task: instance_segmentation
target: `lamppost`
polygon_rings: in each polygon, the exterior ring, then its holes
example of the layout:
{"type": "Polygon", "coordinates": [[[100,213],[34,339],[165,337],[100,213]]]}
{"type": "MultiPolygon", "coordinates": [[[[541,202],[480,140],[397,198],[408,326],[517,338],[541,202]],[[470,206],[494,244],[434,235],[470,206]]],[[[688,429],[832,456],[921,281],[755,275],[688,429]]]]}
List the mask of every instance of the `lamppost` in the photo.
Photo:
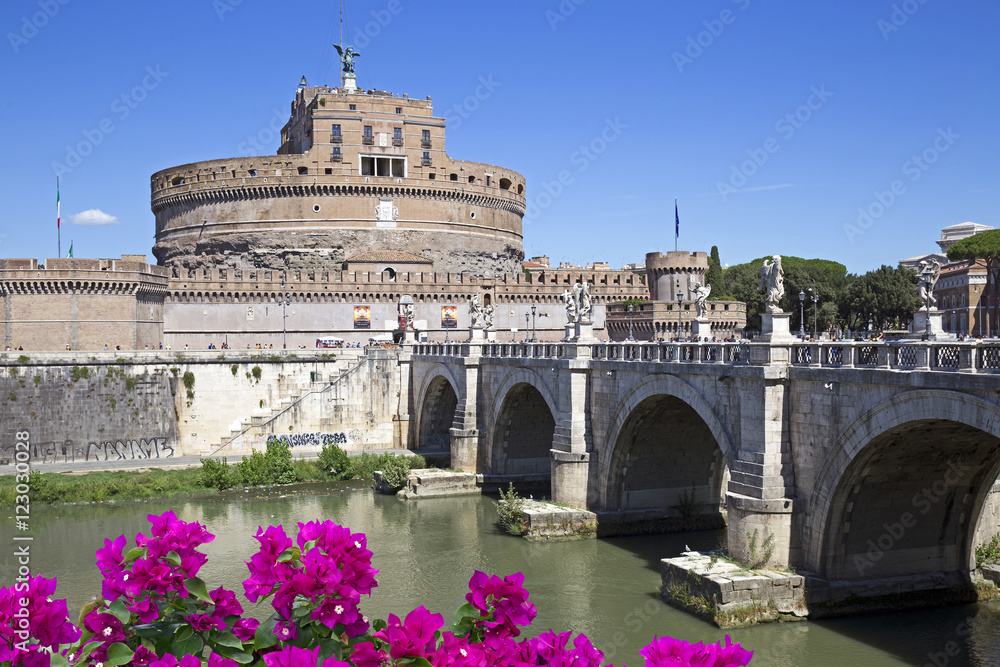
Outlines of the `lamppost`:
{"type": "Polygon", "coordinates": [[[814,307],[814,329],[813,336],[814,340],[818,339],[817,312],[817,304],[819,297],[818,292],[810,288],[811,297],[814,307]]]}
{"type": "MultiPolygon", "coordinates": [[[[286,324],[287,312],[286,308],[291,304],[290,293],[285,292],[281,298],[281,303],[283,311],[283,349],[287,349],[287,329],[286,324]]],[[[282,286],[283,290],[284,286],[282,286]]]]}
{"type": "Polygon", "coordinates": [[[678,341],[682,341],[682,316],[681,309],[682,309],[684,293],[680,290],[677,291],[678,313],[678,341]]]}
{"type": "Polygon", "coordinates": [[[529,335],[530,331],[529,324],[530,314],[526,312],[525,315],[526,324],[525,327],[525,343],[529,343],[529,335]]]}
{"type": "Polygon", "coordinates": [[[531,343],[537,343],[538,341],[536,333],[536,311],[537,307],[533,304],[531,307],[531,318],[532,330],[531,343]]]}
{"type": "Polygon", "coordinates": [[[629,330],[627,341],[630,342],[634,342],[633,331],[633,326],[632,317],[634,309],[634,305],[630,302],[627,307],[628,314],[629,330]]]}
{"type": "Polygon", "coordinates": [[[804,304],[806,296],[804,291],[800,290],[799,294],[800,304],[800,330],[799,335],[800,339],[805,339],[804,322],[804,304]]]}

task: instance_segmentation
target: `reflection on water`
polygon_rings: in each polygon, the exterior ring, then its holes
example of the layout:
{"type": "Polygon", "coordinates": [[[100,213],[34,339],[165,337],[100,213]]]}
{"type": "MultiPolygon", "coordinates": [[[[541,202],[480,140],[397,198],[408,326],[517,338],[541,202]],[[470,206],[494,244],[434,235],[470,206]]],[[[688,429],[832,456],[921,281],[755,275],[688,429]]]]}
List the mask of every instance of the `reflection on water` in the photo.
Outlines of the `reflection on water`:
{"type": "MultiPolygon", "coordinates": [[[[173,509],[181,519],[202,521],[218,537],[205,548],[210,560],[200,575],[213,587],[221,584],[240,593],[247,570],[243,564],[257,549],[253,536],[259,525],[284,524],[291,534],[296,522],[331,519],[367,535],[381,585],[363,606],[369,617],[406,613],[421,604],[450,618],[455,608],[463,603],[469,578],[476,569],[492,574],[525,573],[526,585],[538,610],[533,632],[570,629],[587,634],[614,664],[643,665],[638,650],[658,636],[669,635],[693,641],[719,641],[726,633],[665,605],[658,597],[660,558],[677,555],[688,544],[695,549],[713,549],[723,535],[718,531],[553,543],[531,543],[501,534],[495,527],[495,508],[488,498],[471,497],[403,502],[392,497],[378,496],[352,482],[250,492],[235,490],[215,499],[194,501],[171,499],[120,504],[32,508],[32,571],[59,579],[58,594],[67,598],[73,611],[101,589],[93,554],[106,538],[148,532],[147,514],[173,509]]],[[[827,621],[767,625],[729,632],[733,639],[755,651],[754,667],[937,665],[968,667],[1000,666],[1000,606],[982,604],[827,621]]],[[[8,551],[0,557],[5,582],[12,580],[16,565],[8,551]]],[[[260,606],[251,612],[262,617],[270,610],[260,606]]]]}

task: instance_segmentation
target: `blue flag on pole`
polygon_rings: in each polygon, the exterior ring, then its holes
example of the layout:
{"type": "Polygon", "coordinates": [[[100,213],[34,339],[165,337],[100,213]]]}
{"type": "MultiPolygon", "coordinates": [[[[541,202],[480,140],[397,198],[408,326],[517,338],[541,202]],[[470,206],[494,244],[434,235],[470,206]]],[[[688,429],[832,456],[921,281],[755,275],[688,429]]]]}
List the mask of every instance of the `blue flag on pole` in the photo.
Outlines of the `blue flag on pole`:
{"type": "Polygon", "coordinates": [[[675,198],[675,239],[679,238],[679,218],[677,206],[677,201],[675,198]]]}

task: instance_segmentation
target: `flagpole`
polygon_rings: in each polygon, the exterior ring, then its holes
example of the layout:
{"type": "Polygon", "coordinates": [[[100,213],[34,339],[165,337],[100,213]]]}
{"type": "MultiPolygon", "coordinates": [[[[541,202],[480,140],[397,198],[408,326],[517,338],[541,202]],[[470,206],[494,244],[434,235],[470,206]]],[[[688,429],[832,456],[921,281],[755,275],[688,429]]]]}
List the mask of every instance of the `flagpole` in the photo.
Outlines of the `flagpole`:
{"type": "Polygon", "coordinates": [[[675,252],[678,251],[679,227],[679,218],[677,204],[677,200],[675,197],[675,252]]]}
{"type": "Polygon", "coordinates": [[[57,175],[57,257],[61,257],[61,226],[60,203],[59,180],[59,175],[57,175]]]}

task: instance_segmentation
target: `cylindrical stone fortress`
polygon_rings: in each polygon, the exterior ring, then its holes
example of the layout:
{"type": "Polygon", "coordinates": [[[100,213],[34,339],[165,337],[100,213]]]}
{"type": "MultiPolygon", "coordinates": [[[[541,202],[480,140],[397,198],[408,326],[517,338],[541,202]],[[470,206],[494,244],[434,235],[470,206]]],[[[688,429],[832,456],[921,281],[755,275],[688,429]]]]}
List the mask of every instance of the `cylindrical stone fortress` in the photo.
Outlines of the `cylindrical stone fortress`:
{"type": "Polygon", "coordinates": [[[522,220],[525,210],[525,179],[518,173],[498,166],[452,160],[445,152],[445,120],[434,116],[430,100],[413,100],[379,91],[353,92],[321,86],[299,88],[276,156],[242,157],[198,162],[159,171],[151,176],[151,206],[156,218],[155,256],[179,278],[187,271],[212,267],[339,270],[345,260],[366,251],[383,250],[415,253],[433,262],[435,271],[498,275],[520,272],[523,257],[522,220]]]}

